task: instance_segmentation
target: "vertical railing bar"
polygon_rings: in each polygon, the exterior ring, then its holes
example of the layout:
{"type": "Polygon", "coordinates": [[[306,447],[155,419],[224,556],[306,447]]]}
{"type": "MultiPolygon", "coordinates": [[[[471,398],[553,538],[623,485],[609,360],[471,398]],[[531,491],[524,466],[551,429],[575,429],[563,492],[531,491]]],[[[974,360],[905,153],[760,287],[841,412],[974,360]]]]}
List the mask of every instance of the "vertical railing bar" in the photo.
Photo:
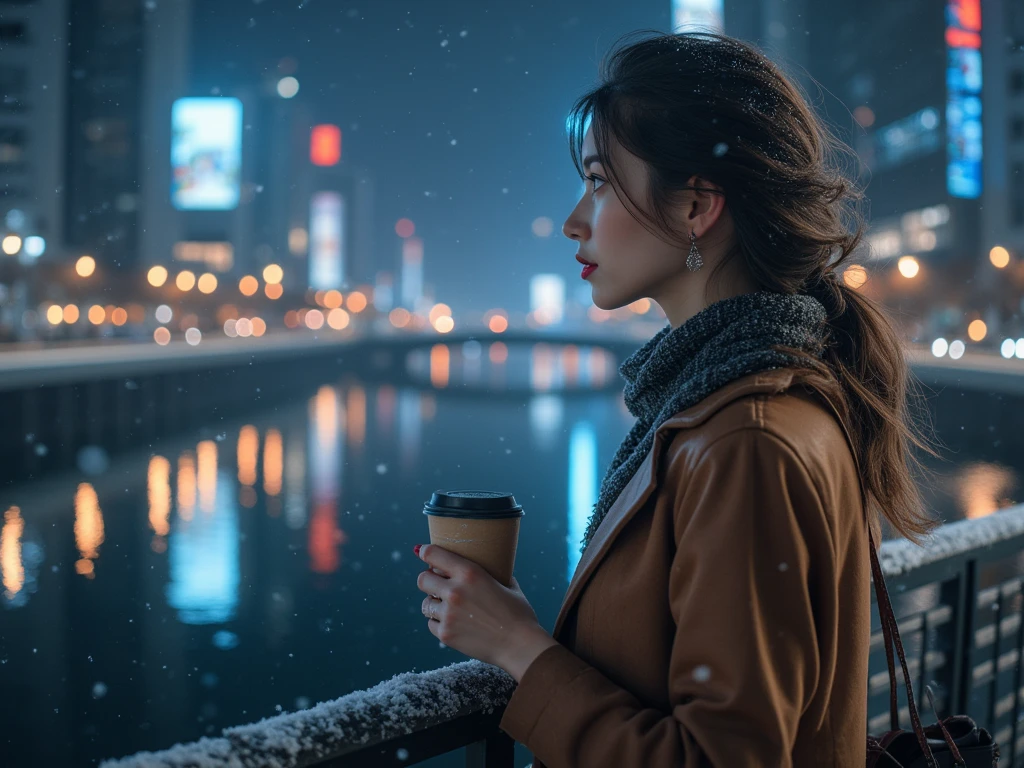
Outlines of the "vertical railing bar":
{"type": "Polygon", "coordinates": [[[1013,703],[1011,729],[1010,760],[1011,765],[1017,761],[1018,722],[1020,715],[1020,689],[1022,682],[1022,649],[1024,645],[1024,583],[1020,591],[1021,599],[1021,609],[1018,613],[1018,625],[1015,640],[1015,648],[1017,652],[1017,661],[1014,676],[1013,703]]]}
{"type": "Polygon", "coordinates": [[[922,703],[928,701],[924,692],[926,681],[926,660],[928,641],[928,608],[921,613],[921,644],[919,676],[919,684],[917,688],[919,698],[922,703]]]}
{"type": "Polygon", "coordinates": [[[964,712],[968,711],[975,654],[974,646],[976,605],[977,599],[975,592],[977,577],[977,560],[972,557],[966,561],[959,577],[961,582],[958,611],[958,631],[955,641],[954,662],[957,666],[957,671],[954,677],[954,694],[951,708],[952,712],[964,712]]]}
{"type": "Polygon", "coordinates": [[[998,666],[1000,653],[1001,635],[1001,622],[1003,611],[1003,594],[1001,586],[998,588],[995,606],[994,631],[992,658],[993,667],[992,672],[992,679],[989,686],[989,700],[988,704],[990,728],[995,729],[996,721],[996,706],[998,691],[999,671],[998,666]]]}

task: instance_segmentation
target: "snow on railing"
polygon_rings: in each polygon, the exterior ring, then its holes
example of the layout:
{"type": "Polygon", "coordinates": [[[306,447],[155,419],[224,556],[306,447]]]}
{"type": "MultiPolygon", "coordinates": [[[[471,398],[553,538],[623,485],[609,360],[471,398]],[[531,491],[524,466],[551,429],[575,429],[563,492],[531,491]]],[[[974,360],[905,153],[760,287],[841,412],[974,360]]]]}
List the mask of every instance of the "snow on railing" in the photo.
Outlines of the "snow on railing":
{"type": "MultiPolygon", "coordinates": [[[[281,714],[250,724],[223,729],[221,738],[205,738],[158,752],[142,752],[123,758],[104,761],[99,768],[299,768],[432,727],[474,712],[491,712],[505,707],[516,684],[513,678],[499,668],[473,659],[425,672],[404,672],[365,691],[358,691],[298,712],[281,714]]],[[[878,553],[884,576],[897,577],[924,566],[1024,534],[1024,505],[1018,505],[979,519],[958,521],[938,527],[921,547],[902,539],[883,542],[878,553]]]]}
{"type": "Polygon", "coordinates": [[[223,729],[222,738],[210,738],[158,752],[141,752],[131,756],[101,763],[101,768],[254,768],[268,766],[276,768],[297,768],[417,731],[423,730],[474,712],[504,709],[515,687],[515,679],[499,668],[474,659],[421,673],[405,672],[364,691],[358,691],[301,711],[274,716],[252,724],[223,729]]]}

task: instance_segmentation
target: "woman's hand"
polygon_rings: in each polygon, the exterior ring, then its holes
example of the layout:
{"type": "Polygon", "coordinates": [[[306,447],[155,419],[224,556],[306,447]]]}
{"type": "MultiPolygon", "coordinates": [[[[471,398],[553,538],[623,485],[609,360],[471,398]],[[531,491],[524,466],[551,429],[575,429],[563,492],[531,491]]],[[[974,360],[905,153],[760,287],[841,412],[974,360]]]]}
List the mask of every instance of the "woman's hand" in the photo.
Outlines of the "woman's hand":
{"type": "Polygon", "coordinates": [[[478,564],[435,545],[422,545],[417,555],[433,568],[418,574],[417,587],[428,595],[423,601],[422,611],[428,618],[428,630],[445,645],[486,663],[501,667],[519,681],[529,665],[540,652],[557,643],[539,624],[536,614],[513,576],[511,588],[503,586],[478,564]]]}

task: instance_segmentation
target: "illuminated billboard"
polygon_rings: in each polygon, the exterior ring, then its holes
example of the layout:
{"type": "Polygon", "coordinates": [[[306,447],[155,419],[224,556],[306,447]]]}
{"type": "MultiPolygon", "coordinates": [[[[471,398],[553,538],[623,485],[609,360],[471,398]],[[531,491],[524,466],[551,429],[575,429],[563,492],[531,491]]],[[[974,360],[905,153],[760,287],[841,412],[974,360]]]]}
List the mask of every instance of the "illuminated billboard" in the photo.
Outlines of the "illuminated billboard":
{"type": "Polygon", "coordinates": [[[981,19],[980,0],[947,0],[945,37],[947,48],[946,84],[947,154],[947,189],[950,195],[961,198],[977,198],[982,192],[982,130],[981,115],[982,63],[980,47],[981,19]]]}
{"type": "Polygon", "coordinates": [[[310,204],[310,219],[308,253],[309,257],[309,286],[315,289],[337,289],[342,287],[344,274],[343,266],[345,231],[345,202],[343,196],[338,191],[319,191],[312,196],[310,204]]]}
{"type": "Polygon", "coordinates": [[[683,32],[691,30],[696,27],[722,33],[724,26],[724,0],[673,0],[672,7],[672,32],[683,32]]]}
{"type": "Polygon", "coordinates": [[[175,101],[172,108],[171,162],[172,166],[171,193],[172,204],[179,210],[231,210],[238,206],[240,194],[242,127],[242,104],[237,98],[202,97],[198,98],[182,98],[175,101]]]}

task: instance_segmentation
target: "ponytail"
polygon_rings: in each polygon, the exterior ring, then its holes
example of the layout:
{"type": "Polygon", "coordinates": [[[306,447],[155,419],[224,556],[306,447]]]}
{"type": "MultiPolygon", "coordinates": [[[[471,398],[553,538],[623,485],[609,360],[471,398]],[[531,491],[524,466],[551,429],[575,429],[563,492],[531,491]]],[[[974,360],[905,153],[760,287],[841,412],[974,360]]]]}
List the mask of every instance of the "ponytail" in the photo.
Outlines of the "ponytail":
{"type": "Polygon", "coordinates": [[[849,287],[830,268],[807,292],[822,302],[828,314],[829,334],[823,357],[838,387],[840,409],[849,428],[869,498],[865,500],[877,541],[881,540],[879,511],[897,533],[918,544],[939,522],[924,510],[917,480],[929,473],[912,449],[934,457],[939,455],[922,427],[927,411],[904,356],[904,345],[882,307],[867,296],[849,287]]]}

